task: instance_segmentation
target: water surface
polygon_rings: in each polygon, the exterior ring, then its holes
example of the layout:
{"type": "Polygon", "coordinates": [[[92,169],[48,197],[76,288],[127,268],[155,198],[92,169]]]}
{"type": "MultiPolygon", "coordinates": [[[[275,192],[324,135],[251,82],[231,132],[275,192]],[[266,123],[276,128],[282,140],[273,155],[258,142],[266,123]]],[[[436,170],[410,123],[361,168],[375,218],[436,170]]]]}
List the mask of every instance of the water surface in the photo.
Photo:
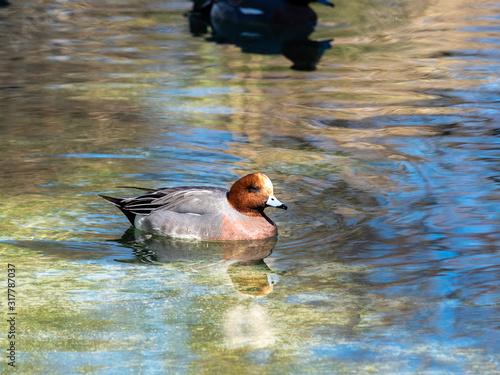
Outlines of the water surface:
{"type": "Polygon", "coordinates": [[[500,2],[491,0],[422,2],[392,1],[336,1],[335,9],[315,5],[319,20],[311,40],[333,40],[313,72],[294,71],[288,58],[278,54],[248,54],[233,44],[218,44],[190,33],[186,13],[192,3],[180,1],[122,1],[58,2],[49,0],[14,4],[0,9],[0,86],[1,176],[0,258],[16,266],[17,319],[16,364],[23,374],[205,373],[210,374],[369,373],[392,374],[499,374],[500,292],[500,105],[499,86],[500,2]],[[96,194],[124,196],[134,193],[115,186],[130,185],[154,187],[202,184],[229,187],[239,176],[255,171],[265,172],[273,180],[277,197],[289,206],[289,211],[269,211],[281,230],[278,240],[243,244],[189,243],[129,233],[126,219],[96,194]]]}

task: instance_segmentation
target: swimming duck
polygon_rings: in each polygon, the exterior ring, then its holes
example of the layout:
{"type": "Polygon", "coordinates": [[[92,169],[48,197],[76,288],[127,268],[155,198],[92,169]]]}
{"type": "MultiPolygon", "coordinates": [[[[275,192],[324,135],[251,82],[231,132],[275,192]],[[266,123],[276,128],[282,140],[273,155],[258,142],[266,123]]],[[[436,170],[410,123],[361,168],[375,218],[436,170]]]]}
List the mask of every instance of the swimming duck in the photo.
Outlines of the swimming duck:
{"type": "Polygon", "coordinates": [[[187,187],[183,186],[157,189],[141,188],[134,188],[148,192],[143,195],[130,198],[116,198],[104,195],[100,196],[120,209],[125,215],[133,226],[147,232],[173,237],[206,240],[246,240],[261,239],[276,236],[278,232],[277,227],[273,220],[264,213],[265,207],[274,207],[287,210],[287,206],[280,202],[274,195],[272,181],[264,174],[259,172],[247,175],[235,182],[229,190],[223,188],[200,186],[187,187]]]}
{"type": "Polygon", "coordinates": [[[227,22],[278,25],[293,25],[316,24],[317,18],[316,13],[309,7],[309,3],[318,2],[332,7],[335,5],[327,0],[277,0],[273,1],[269,0],[207,0],[201,7],[197,8],[195,2],[195,8],[193,12],[198,12],[202,14],[209,15],[212,21],[217,20],[227,22]]]}

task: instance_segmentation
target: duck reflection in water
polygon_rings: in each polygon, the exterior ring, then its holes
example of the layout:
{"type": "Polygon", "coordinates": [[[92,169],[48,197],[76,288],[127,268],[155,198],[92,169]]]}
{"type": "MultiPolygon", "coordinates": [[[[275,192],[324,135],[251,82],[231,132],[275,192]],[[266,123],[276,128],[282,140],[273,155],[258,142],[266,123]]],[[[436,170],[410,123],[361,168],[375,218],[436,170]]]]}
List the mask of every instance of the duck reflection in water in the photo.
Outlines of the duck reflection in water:
{"type": "Polygon", "coordinates": [[[280,274],[271,270],[263,260],[271,254],[277,241],[276,237],[257,240],[225,241],[199,241],[176,239],[162,236],[152,235],[134,228],[129,228],[118,242],[134,249],[136,257],[132,262],[155,263],[168,263],[185,272],[205,272],[221,271],[228,275],[235,290],[247,296],[262,296],[272,292],[274,285],[280,278],[280,274]]]}
{"type": "Polygon", "coordinates": [[[267,55],[282,54],[293,62],[291,69],[305,71],[314,71],[325,50],[331,49],[330,40],[322,41],[309,40],[309,35],[313,32],[317,22],[317,15],[308,5],[313,2],[319,2],[332,7],[333,3],[326,0],[217,0],[199,1],[195,0],[193,10],[189,14],[190,32],[195,36],[207,34],[209,26],[213,35],[206,40],[222,44],[227,43],[233,44],[241,48],[242,52],[267,55]]]}

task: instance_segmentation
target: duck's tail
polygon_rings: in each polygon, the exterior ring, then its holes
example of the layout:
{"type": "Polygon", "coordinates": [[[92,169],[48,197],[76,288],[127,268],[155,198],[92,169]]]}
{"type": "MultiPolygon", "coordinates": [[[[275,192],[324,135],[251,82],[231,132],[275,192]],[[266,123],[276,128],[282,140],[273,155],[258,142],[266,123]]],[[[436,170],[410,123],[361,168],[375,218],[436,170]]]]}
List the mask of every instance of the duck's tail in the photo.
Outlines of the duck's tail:
{"type": "Polygon", "coordinates": [[[104,195],[99,194],[99,196],[106,200],[107,201],[118,207],[121,207],[121,203],[123,199],[119,198],[116,198],[104,195]]]}
{"type": "Polygon", "coordinates": [[[123,202],[125,199],[120,198],[116,198],[99,194],[99,196],[119,208],[122,212],[127,218],[132,225],[134,225],[136,214],[133,213],[123,208],[123,202]]]}

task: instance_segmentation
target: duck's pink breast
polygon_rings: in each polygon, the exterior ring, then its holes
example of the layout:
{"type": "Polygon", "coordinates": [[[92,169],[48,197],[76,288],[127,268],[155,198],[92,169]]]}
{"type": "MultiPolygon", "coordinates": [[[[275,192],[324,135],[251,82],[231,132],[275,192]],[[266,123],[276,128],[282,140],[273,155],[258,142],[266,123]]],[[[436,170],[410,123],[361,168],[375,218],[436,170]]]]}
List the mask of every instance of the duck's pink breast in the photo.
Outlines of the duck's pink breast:
{"type": "Polygon", "coordinates": [[[221,240],[243,240],[260,239],[277,236],[277,227],[274,223],[272,224],[262,217],[239,217],[230,219],[228,216],[224,215],[222,221],[221,240]]]}

